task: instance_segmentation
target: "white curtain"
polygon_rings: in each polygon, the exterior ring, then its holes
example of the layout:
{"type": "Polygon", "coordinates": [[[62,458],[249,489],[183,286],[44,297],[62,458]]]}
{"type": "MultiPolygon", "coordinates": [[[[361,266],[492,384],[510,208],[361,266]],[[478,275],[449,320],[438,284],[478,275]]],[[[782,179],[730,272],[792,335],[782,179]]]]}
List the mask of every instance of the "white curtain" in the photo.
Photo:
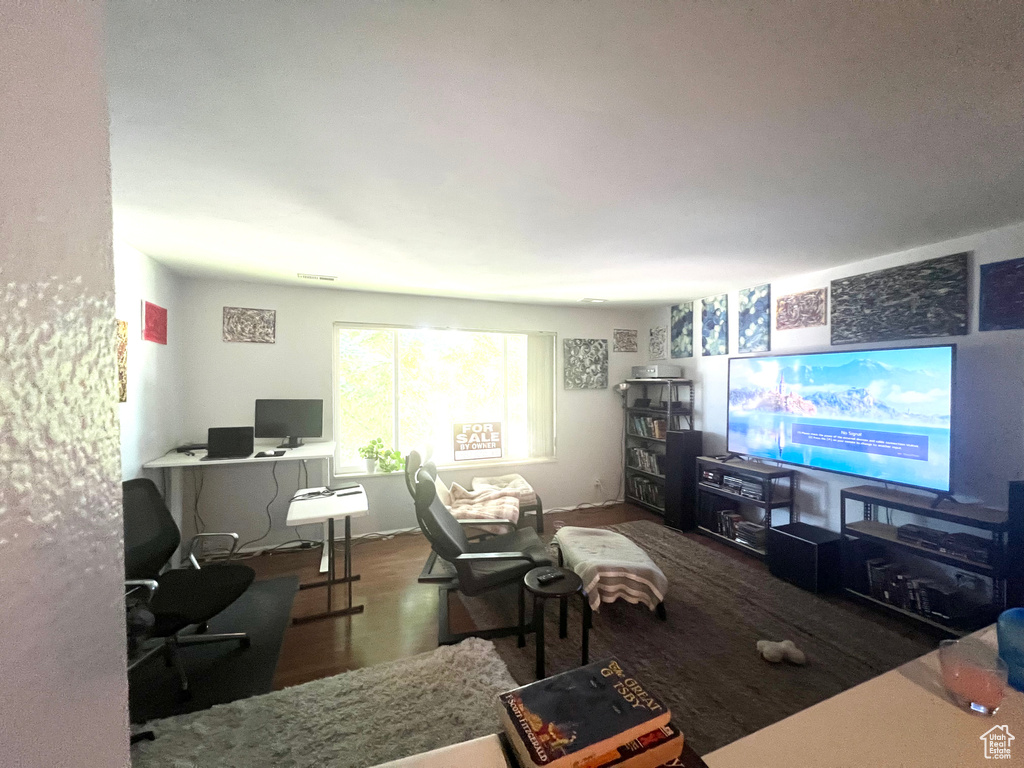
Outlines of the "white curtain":
{"type": "Polygon", "coordinates": [[[555,452],[554,376],[555,370],[555,334],[529,334],[527,341],[527,420],[529,440],[529,454],[530,458],[553,457],[555,452]]]}

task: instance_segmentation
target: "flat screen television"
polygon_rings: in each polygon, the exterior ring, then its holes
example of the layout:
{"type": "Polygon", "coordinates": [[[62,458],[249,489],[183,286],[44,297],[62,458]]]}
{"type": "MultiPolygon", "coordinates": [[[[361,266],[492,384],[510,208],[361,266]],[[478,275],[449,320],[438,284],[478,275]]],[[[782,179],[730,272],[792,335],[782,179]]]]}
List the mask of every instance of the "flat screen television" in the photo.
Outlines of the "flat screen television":
{"type": "Polygon", "coordinates": [[[762,356],[729,359],[727,447],[728,452],[946,493],[951,493],[951,426],[955,381],[955,345],[762,356]]]}
{"type": "Polygon", "coordinates": [[[323,430],[323,399],[256,399],[255,404],[255,438],[284,438],[285,442],[278,448],[294,448],[302,445],[302,438],[321,437],[323,430]]]}

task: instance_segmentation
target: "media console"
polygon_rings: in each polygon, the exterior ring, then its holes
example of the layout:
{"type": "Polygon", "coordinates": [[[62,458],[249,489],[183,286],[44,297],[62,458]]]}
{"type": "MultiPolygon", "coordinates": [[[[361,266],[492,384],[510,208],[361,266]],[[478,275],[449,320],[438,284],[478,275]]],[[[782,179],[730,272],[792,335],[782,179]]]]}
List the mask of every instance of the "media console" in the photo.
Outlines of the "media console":
{"type": "Polygon", "coordinates": [[[843,584],[846,592],[854,598],[918,621],[952,635],[960,635],[991,622],[1008,604],[1008,590],[1019,578],[1022,556],[1019,543],[1011,540],[1010,514],[1005,510],[944,500],[937,503],[927,496],[882,487],[858,486],[841,490],[841,529],[845,545],[843,584]],[[862,515],[850,514],[850,504],[861,504],[862,515]],[[944,523],[941,527],[932,524],[932,520],[944,523]]]}
{"type": "Polygon", "coordinates": [[[696,461],[697,472],[696,495],[698,532],[763,559],[766,553],[765,540],[767,530],[771,528],[773,510],[787,509],[791,522],[795,521],[794,483],[795,471],[755,462],[700,456],[696,461]],[[740,513],[741,505],[751,506],[761,511],[761,521],[749,521],[740,513]]]}

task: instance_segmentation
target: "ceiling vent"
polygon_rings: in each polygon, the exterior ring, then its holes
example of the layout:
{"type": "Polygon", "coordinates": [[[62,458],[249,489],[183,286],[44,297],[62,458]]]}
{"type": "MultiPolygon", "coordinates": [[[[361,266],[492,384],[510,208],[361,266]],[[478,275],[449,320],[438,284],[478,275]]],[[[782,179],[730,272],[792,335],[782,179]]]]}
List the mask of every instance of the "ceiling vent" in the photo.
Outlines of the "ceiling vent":
{"type": "Polygon", "coordinates": [[[337,276],[302,273],[297,273],[298,278],[302,279],[318,281],[332,282],[336,280],[337,276]]]}

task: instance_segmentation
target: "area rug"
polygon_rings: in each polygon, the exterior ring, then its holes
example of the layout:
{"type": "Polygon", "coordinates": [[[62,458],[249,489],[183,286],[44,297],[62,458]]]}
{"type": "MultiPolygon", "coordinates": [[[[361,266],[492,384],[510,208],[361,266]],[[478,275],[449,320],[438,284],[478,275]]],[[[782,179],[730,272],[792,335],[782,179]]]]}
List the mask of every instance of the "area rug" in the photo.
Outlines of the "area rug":
{"type": "Polygon", "coordinates": [[[181,652],[182,663],[189,680],[192,698],[184,702],[179,695],[179,680],[175,669],[166,667],[159,657],[149,660],[132,671],[129,677],[129,709],[132,722],[137,723],[210,708],[215,705],[271,691],[284,635],[299,582],[297,577],[287,576],[253,583],[241,597],[209,622],[209,633],[248,632],[251,642],[249,649],[241,649],[236,641],[183,648],[181,652]]]}
{"type": "MultiPolygon", "coordinates": [[[[610,526],[642,547],[667,575],[670,586],[666,601],[667,621],[661,621],[646,608],[620,601],[602,606],[595,616],[590,638],[591,661],[614,655],[645,684],[666,700],[689,745],[703,755],[934,649],[930,645],[910,639],[748,565],[692,541],[672,529],[648,520],[610,526]],[[761,659],[754,648],[758,639],[781,640],[789,638],[808,654],[805,667],[769,664],[761,659]]],[[[545,626],[548,676],[580,664],[581,600],[570,600],[568,639],[558,639],[557,602],[547,607],[545,626]]],[[[497,650],[520,685],[534,680],[535,647],[532,635],[523,649],[517,647],[515,637],[495,640],[497,650]]]]}
{"type": "Polygon", "coordinates": [[[201,712],[150,722],[157,740],[138,744],[132,750],[133,768],[252,768],[259,766],[282,768],[356,768],[373,765],[499,731],[495,696],[516,686],[491,642],[473,638],[455,646],[447,646],[396,662],[373,666],[219,706],[201,712]]]}

